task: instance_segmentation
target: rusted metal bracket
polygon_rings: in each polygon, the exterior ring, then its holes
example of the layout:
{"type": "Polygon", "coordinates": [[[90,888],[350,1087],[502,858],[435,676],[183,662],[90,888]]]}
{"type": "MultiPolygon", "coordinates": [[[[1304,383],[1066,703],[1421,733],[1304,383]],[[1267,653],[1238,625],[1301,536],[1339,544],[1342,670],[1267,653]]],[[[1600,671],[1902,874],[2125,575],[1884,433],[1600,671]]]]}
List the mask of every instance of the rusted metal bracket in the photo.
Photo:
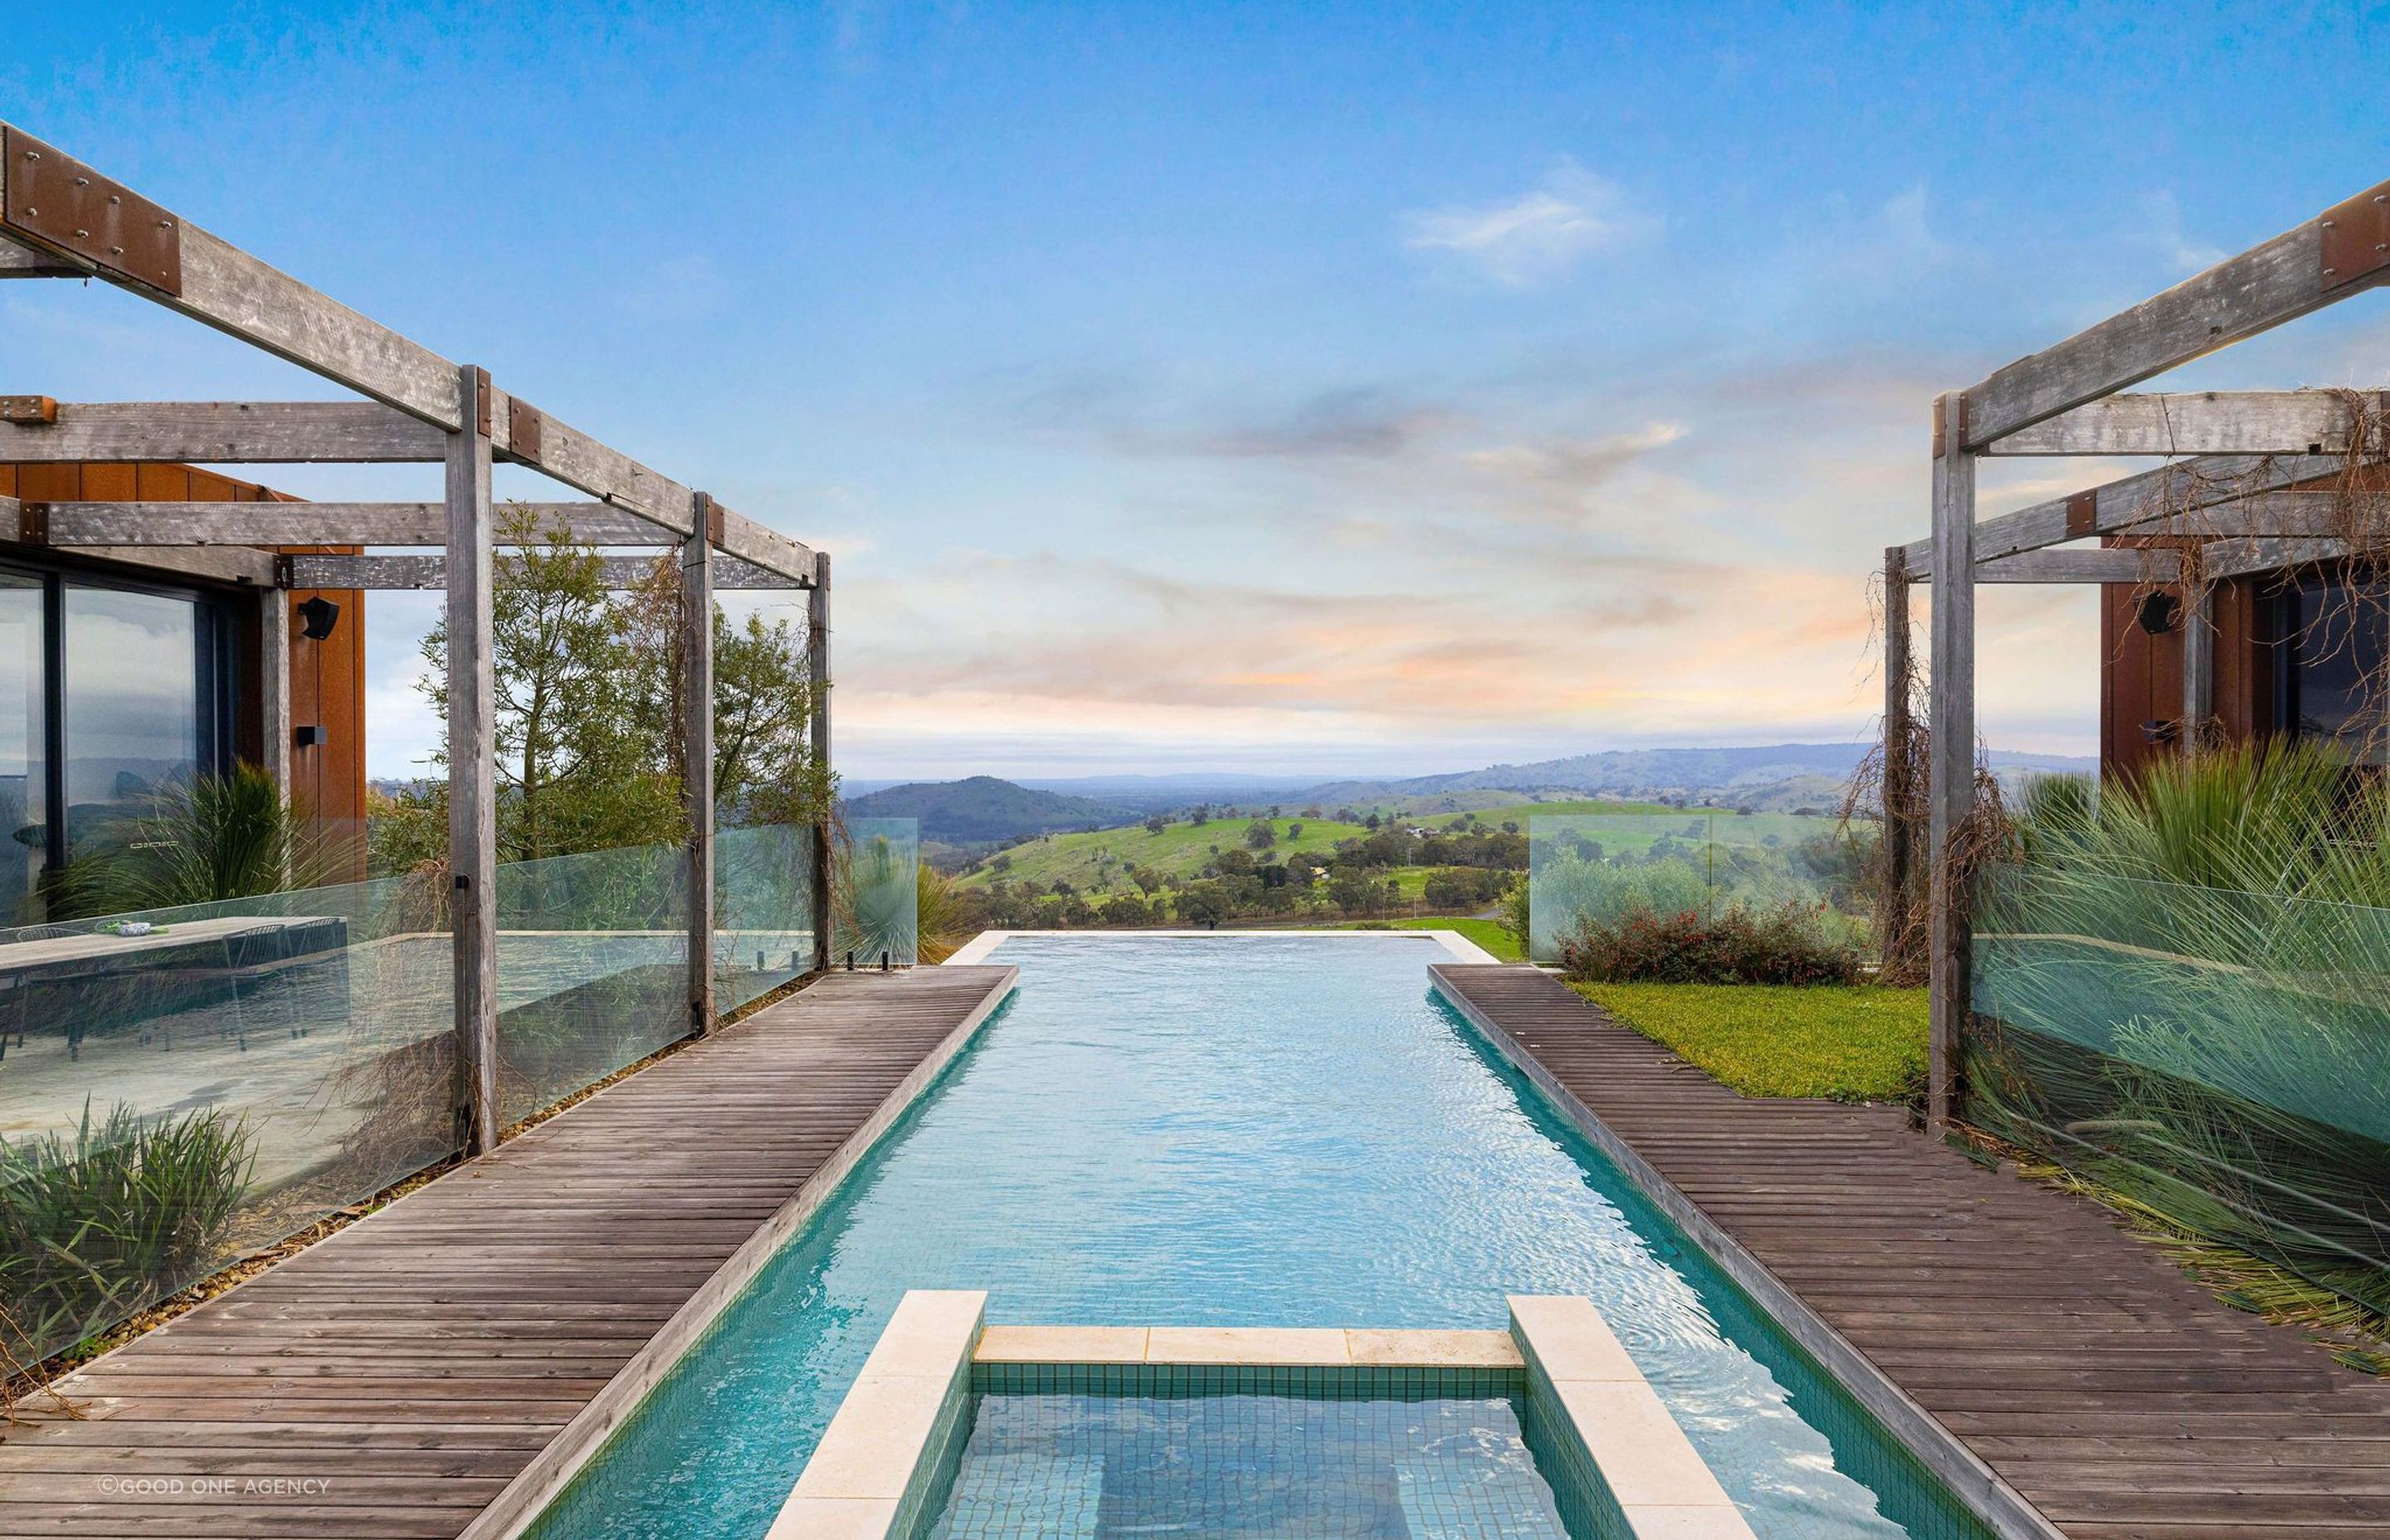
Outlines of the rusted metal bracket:
{"type": "Polygon", "coordinates": [[[23,425],[39,425],[53,424],[57,421],[58,404],[54,399],[39,395],[0,395],[0,422],[23,425]]]}
{"type": "Polygon", "coordinates": [[[17,540],[25,545],[45,545],[49,544],[50,507],[46,501],[19,501],[17,540]]]}
{"type": "Polygon", "coordinates": [[[494,416],[492,380],[488,369],[474,366],[477,387],[475,391],[476,412],[474,430],[482,440],[492,438],[494,430],[494,416]]]}
{"type": "Polygon", "coordinates": [[[2362,279],[2390,265],[2390,181],[2328,209],[2320,217],[2319,262],[2323,287],[2329,289],[2362,279]]]}
{"type": "Polygon", "coordinates": [[[2097,533],[2097,491],[2088,490],[2069,495],[2065,507],[2065,529],[2067,539],[2084,538],[2097,533]]]}
{"type": "Polygon", "coordinates": [[[509,423],[509,457],[520,463],[536,466],[541,462],[543,416],[538,410],[518,397],[510,396],[508,408],[509,423]]]}
{"type": "Polygon", "coordinates": [[[706,533],[709,544],[718,547],[724,542],[726,527],[725,507],[708,494],[701,494],[706,520],[706,533]]]}
{"type": "Polygon", "coordinates": [[[0,128],[0,163],[5,163],[5,200],[0,200],[0,225],[87,261],[109,275],[131,280],[176,298],[183,290],[181,221],[163,208],[19,129],[0,128]]]}

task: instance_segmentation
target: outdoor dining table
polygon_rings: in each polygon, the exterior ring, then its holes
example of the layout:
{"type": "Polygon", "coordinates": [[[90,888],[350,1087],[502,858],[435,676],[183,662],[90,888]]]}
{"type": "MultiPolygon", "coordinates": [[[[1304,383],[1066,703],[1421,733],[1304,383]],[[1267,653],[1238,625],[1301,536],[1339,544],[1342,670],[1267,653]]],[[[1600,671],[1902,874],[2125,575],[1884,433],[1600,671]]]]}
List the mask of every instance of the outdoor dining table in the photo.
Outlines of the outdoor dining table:
{"type": "Polygon", "coordinates": [[[347,945],[347,922],[334,916],[222,916],[156,924],[144,933],[127,934],[119,930],[39,927],[0,943],[0,1010],[13,1013],[14,1022],[0,1028],[0,1059],[12,1037],[20,1047],[30,1030],[62,1028],[72,1059],[87,1037],[138,1022],[146,1029],[168,1017],[229,997],[238,1008],[239,988],[262,983],[284,969],[339,957],[347,945]]]}

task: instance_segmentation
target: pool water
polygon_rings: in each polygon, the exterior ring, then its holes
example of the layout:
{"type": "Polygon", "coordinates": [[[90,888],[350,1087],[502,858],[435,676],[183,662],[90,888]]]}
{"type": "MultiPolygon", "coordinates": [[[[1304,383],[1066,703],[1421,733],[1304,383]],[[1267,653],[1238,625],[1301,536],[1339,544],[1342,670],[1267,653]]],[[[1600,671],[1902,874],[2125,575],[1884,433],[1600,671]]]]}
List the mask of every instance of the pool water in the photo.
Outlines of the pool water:
{"type": "Polygon", "coordinates": [[[979,1397],[972,1429],[930,1540],[1050,1540],[1055,1537],[1163,1535],[1172,1540],[1257,1540],[1284,1535],[1339,1540],[1569,1540],[1551,1490],[1527,1449],[1519,1403],[1508,1398],[1315,1399],[1286,1395],[1228,1394],[1169,1398],[1075,1394],[992,1394],[979,1397]]]}
{"type": "Polygon", "coordinates": [[[543,1539],[751,1540],[762,1535],[906,1289],[985,1289],[990,1323],[1501,1328],[1507,1293],[1589,1294],[1763,1540],[1980,1535],[1957,1507],[1817,1372],[1427,985],[1426,965],[1447,956],[1432,938],[1368,934],[1334,938],[1011,938],[993,959],[1021,968],[1019,992],[646,1402],[533,1532],[543,1539]]]}

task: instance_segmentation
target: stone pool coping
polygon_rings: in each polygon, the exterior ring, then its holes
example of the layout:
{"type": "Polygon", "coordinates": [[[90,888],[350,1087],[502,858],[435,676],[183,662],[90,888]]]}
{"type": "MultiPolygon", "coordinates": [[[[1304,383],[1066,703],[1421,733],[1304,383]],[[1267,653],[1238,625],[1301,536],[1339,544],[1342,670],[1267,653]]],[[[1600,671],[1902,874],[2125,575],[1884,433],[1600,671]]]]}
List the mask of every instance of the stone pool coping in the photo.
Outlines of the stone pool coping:
{"type": "Polygon", "coordinates": [[[1264,938],[1268,939],[1371,940],[1391,937],[1418,938],[1440,943],[1452,962],[1467,965],[1500,966],[1500,961],[1460,932],[1444,929],[1333,930],[1295,928],[1275,929],[1246,928],[1212,930],[1171,929],[983,930],[944,962],[952,965],[983,964],[1001,943],[1015,937],[1098,941],[1264,938]]]}
{"type": "Polygon", "coordinates": [[[974,1363],[1068,1367],[1110,1366],[1497,1369],[1524,1374],[1528,1394],[1549,1397],[1582,1456],[1639,1540],[1753,1540],[1748,1523],[1590,1300],[1576,1296],[1510,1296],[1509,1331],[1351,1328],[985,1326],[983,1290],[911,1290],[901,1302],[770,1528],[766,1540],[891,1540],[910,1531],[958,1447],[974,1363]]]}

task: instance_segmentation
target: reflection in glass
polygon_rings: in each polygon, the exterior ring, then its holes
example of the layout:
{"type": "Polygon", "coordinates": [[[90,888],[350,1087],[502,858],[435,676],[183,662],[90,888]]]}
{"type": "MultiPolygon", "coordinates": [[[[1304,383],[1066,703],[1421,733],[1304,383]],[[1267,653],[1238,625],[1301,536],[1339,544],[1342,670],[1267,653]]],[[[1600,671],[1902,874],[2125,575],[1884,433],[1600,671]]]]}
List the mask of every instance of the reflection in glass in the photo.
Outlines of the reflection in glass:
{"type": "Polygon", "coordinates": [[[2390,625],[2385,625],[2385,604],[2390,596],[2383,584],[2325,583],[2304,585],[2294,595],[2289,725],[2296,737],[2332,739],[2346,750],[2358,763],[2380,764],[2390,761],[2390,742],[2385,742],[2384,703],[2375,695],[2384,674],[2385,645],[2390,645],[2390,625]]]}
{"type": "Polygon", "coordinates": [[[148,811],[157,788],[198,770],[200,751],[199,612],[194,601],[168,597],[70,585],[64,592],[64,692],[66,823],[71,852],[119,818],[148,811]]]}
{"type": "Polygon", "coordinates": [[[0,572],[0,917],[34,918],[26,909],[45,864],[47,851],[44,587],[39,578],[0,572]]]}

